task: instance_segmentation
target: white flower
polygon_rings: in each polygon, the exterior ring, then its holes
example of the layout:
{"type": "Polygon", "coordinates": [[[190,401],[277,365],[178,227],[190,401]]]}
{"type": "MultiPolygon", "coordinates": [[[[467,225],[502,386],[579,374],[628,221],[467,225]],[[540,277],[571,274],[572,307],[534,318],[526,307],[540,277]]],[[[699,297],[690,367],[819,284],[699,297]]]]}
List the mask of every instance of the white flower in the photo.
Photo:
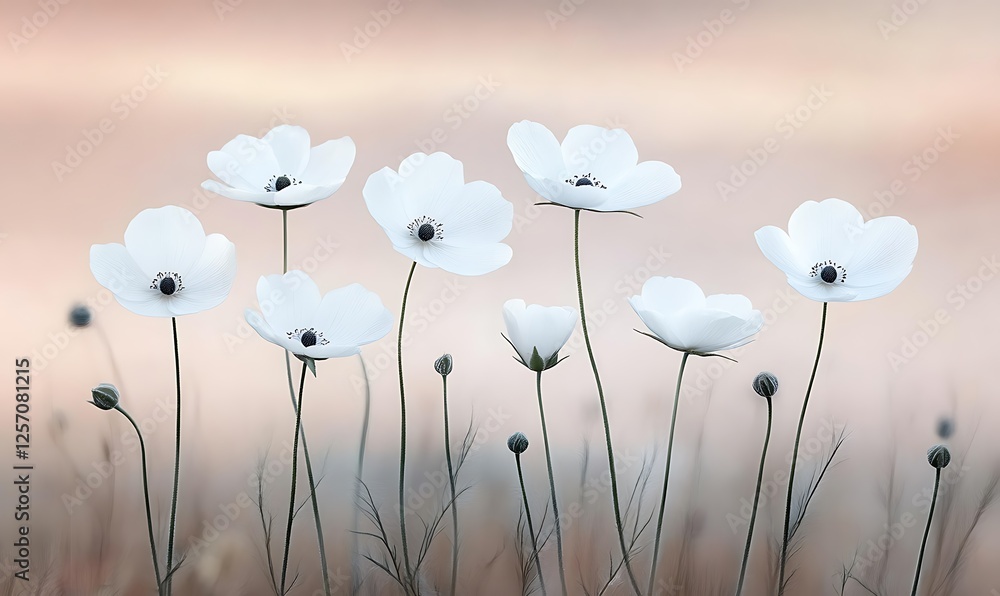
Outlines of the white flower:
{"type": "Polygon", "coordinates": [[[503,306],[503,316],[508,335],[506,337],[518,353],[522,364],[537,372],[548,369],[558,363],[558,353],[572,335],[577,323],[577,311],[570,307],[547,307],[534,304],[528,306],[522,299],[510,299],[503,306]]]}
{"type": "Polygon", "coordinates": [[[267,207],[288,209],[309,204],[329,197],[341,187],[354,161],[356,152],[354,143],[350,137],[331,140],[310,149],[310,136],[303,127],[289,125],[281,125],[271,130],[262,139],[240,134],[217,151],[210,152],[207,159],[208,167],[225,185],[211,179],[201,183],[204,189],[232,199],[251,202],[267,207]]]}
{"type": "Polygon", "coordinates": [[[749,300],[745,296],[720,294],[706,297],[698,285],[692,281],[670,277],[652,277],[644,283],[641,294],[628,298],[631,306],[657,339],[668,346],[679,351],[702,355],[744,346],[763,327],[763,317],[759,311],[753,309],[749,300]]]}
{"type": "Polygon", "coordinates": [[[445,153],[438,152],[430,155],[416,153],[405,159],[397,172],[387,167],[371,175],[362,191],[370,213],[383,229],[398,252],[426,267],[438,267],[452,273],[471,276],[484,274],[496,270],[509,262],[512,255],[510,247],[500,242],[511,232],[513,220],[513,205],[504,199],[497,187],[482,181],[465,183],[462,163],[445,153]]]}
{"type": "Polygon", "coordinates": [[[680,178],[671,166],[657,161],[638,162],[638,152],[630,136],[622,129],[607,129],[591,125],[582,125],[571,128],[560,145],[553,133],[541,124],[525,120],[512,125],[508,131],[507,142],[516,164],[521,170],[532,189],[547,200],[570,208],[600,211],[618,211],[632,209],[658,202],[682,188],[680,178]]]}
{"type": "Polygon", "coordinates": [[[294,270],[282,275],[261,276],[257,285],[257,297],[263,313],[249,309],[245,310],[245,318],[261,337],[297,355],[317,360],[355,355],[360,352],[360,346],[374,342],[384,337],[392,328],[393,318],[376,294],[357,283],[334,290],[322,297],[316,283],[303,272],[294,270]]]}
{"type": "Polygon", "coordinates": [[[788,283],[800,293],[810,299],[822,302],[847,302],[865,300],[883,296],[897,287],[909,275],[918,247],[918,235],[915,227],[900,217],[881,217],[865,222],[857,209],[847,202],[837,199],[828,199],[821,202],[807,201],[797,208],[790,217],[787,233],[775,226],[765,226],[754,233],[757,243],[764,255],[787,275],[788,283]]]}
{"type": "Polygon", "coordinates": [[[124,235],[125,244],[92,245],[90,253],[91,271],[100,284],[111,291],[120,304],[134,313],[145,316],[170,317],[195,313],[212,308],[222,303],[229,293],[236,274],[235,246],[221,233],[206,236],[200,221],[190,212],[175,205],[141,211],[129,224],[124,235]]]}

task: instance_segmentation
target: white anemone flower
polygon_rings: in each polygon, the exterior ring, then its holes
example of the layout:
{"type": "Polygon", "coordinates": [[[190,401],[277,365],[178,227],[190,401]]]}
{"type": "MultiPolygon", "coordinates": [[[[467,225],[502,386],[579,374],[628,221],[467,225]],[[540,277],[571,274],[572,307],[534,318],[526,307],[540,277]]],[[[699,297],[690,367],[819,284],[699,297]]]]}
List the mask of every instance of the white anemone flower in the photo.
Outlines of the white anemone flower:
{"type": "Polygon", "coordinates": [[[201,184],[204,189],[232,199],[254,203],[269,208],[289,209],[306,205],[329,197],[341,187],[355,160],[356,149],[353,141],[349,136],[327,141],[310,149],[310,136],[304,128],[291,125],[281,125],[273,129],[260,139],[246,135],[239,135],[224,145],[221,150],[210,152],[207,157],[208,167],[224,184],[209,179],[201,184]]]}
{"type": "Polygon", "coordinates": [[[357,283],[334,290],[322,296],[314,281],[302,271],[293,270],[283,275],[262,276],[257,283],[257,296],[263,314],[251,309],[245,311],[246,320],[262,338],[281,347],[298,356],[316,360],[352,356],[360,353],[360,346],[377,341],[389,333],[393,325],[393,318],[378,296],[357,283]]]}
{"type": "Polygon", "coordinates": [[[222,234],[206,235],[200,221],[188,210],[174,206],[141,211],[129,224],[124,235],[125,244],[92,245],[90,253],[91,271],[100,284],[111,291],[120,304],[134,313],[145,316],[168,317],[197,313],[220,305],[229,294],[236,274],[235,246],[222,234]]]}
{"type": "Polygon", "coordinates": [[[880,297],[894,290],[910,273],[918,246],[917,229],[901,217],[889,216],[865,221],[857,209],[847,202],[837,199],[828,199],[821,202],[808,201],[799,206],[790,217],[787,233],[776,226],[765,226],[754,233],[757,243],[764,255],[786,274],[789,285],[807,298],[821,302],[852,302],[880,297]]]}
{"type": "Polygon", "coordinates": [[[517,352],[521,363],[535,372],[541,372],[555,366],[559,361],[558,352],[566,343],[575,329],[578,319],[576,310],[570,307],[548,307],[535,304],[527,305],[522,299],[511,299],[504,303],[503,308],[504,320],[508,335],[505,336],[517,352]]]}
{"type": "Polygon", "coordinates": [[[371,175],[364,186],[363,193],[369,212],[385,232],[397,251],[423,266],[431,268],[437,267],[454,274],[473,276],[491,272],[507,264],[512,256],[511,248],[501,242],[510,233],[513,222],[513,205],[504,199],[496,187],[484,181],[465,183],[462,163],[444,152],[430,154],[416,153],[406,158],[401,164],[398,172],[387,167],[371,175]]]}
{"type": "Polygon", "coordinates": [[[760,311],[753,309],[750,301],[745,296],[721,294],[706,296],[697,284],[685,279],[669,277],[652,277],[644,283],[641,294],[629,298],[630,305],[652,333],[651,337],[676,350],[699,355],[710,355],[715,352],[734,349],[749,343],[763,326],[763,318],[760,311]]]}
{"type": "Polygon", "coordinates": [[[605,212],[628,210],[656,203],[681,189],[680,177],[669,164],[657,161],[638,162],[638,152],[632,139],[624,129],[607,129],[592,125],[581,125],[570,129],[561,145],[551,131],[541,124],[525,120],[512,125],[508,131],[507,142],[516,164],[533,190],[551,202],[571,208],[605,212]]]}

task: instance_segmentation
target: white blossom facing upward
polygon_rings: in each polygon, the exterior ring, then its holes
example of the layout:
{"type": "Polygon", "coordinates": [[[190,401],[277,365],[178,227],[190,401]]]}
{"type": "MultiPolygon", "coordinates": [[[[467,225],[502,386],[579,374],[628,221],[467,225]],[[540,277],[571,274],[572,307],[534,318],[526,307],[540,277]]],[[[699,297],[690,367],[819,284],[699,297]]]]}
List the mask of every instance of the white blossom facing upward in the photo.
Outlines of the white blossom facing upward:
{"type": "Polygon", "coordinates": [[[176,206],[143,210],[129,224],[124,235],[125,244],[92,245],[90,253],[91,271],[100,284],[111,291],[120,304],[134,313],[145,316],[170,317],[196,313],[220,305],[229,294],[236,274],[235,246],[222,234],[206,235],[200,222],[190,211],[176,206]]]}
{"type": "Polygon", "coordinates": [[[262,338],[283,348],[296,355],[318,360],[356,355],[360,352],[360,346],[375,342],[388,334],[393,324],[393,317],[376,294],[355,283],[321,295],[318,287],[308,275],[297,269],[282,275],[261,276],[257,285],[257,296],[262,313],[248,308],[245,312],[245,319],[262,338]]]}
{"type": "Polygon", "coordinates": [[[370,176],[363,190],[365,201],[372,216],[383,229],[397,251],[423,266],[431,268],[437,267],[458,275],[474,276],[491,272],[507,264],[512,256],[511,248],[501,242],[510,233],[513,223],[513,205],[504,199],[497,187],[482,181],[465,183],[462,163],[445,153],[438,152],[430,155],[419,153],[411,155],[402,162],[398,172],[386,167],[370,176]]]}
{"type": "Polygon", "coordinates": [[[807,201],[797,208],[790,217],[787,233],[776,226],[765,226],[754,233],[757,243],[764,255],[786,274],[789,285],[807,298],[822,302],[852,302],[880,297],[894,290],[910,273],[918,246],[917,229],[901,217],[889,216],[865,221],[857,209],[847,202],[837,199],[828,199],[821,202],[807,201]]]}
{"type": "Polygon", "coordinates": [[[331,196],[341,187],[354,162],[356,149],[350,136],[328,141],[310,149],[310,136],[303,127],[281,124],[259,139],[248,135],[239,135],[224,145],[221,150],[209,152],[207,159],[208,167],[223,183],[210,179],[201,184],[204,189],[232,199],[254,203],[267,207],[288,209],[303,206],[331,196]]]}
{"type": "Polygon", "coordinates": [[[657,202],[681,189],[681,179],[670,165],[657,161],[638,162],[638,152],[629,134],[624,129],[607,129],[592,125],[581,125],[570,129],[562,143],[542,124],[525,120],[512,125],[508,131],[507,142],[516,164],[533,190],[549,201],[571,208],[601,211],[619,211],[637,208],[657,202]]]}
{"type": "Polygon", "coordinates": [[[578,319],[576,310],[570,307],[548,307],[535,304],[527,305],[522,299],[510,299],[503,306],[503,313],[508,339],[517,352],[521,362],[530,369],[538,372],[553,367],[558,361],[558,352],[566,343],[575,329],[578,319]]]}
{"type": "Polygon", "coordinates": [[[736,348],[747,344],[763,326],[763,318],[760,311],[753,309],[750,301],[743,295],[721,294],[706,296],[697,284],[689,280],[670,277],[652,277],[644,283],[641,294],[630,298],[629,303],[657,340],[676,350],[702,355],[736,348]]]}

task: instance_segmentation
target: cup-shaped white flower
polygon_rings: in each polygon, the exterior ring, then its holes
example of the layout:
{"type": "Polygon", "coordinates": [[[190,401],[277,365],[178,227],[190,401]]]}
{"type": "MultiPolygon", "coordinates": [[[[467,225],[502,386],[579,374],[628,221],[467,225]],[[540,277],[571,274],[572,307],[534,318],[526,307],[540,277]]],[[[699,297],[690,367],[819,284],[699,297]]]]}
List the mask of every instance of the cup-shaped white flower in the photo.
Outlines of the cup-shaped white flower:
{"type": "Polygon", "coordinates": [[[222,234],[206,235],[200,221],[188,210],[175,206],[143,210],[129,224],[124,235],[125,244],[92,245],[90,253],[91,271],[100,284],[111,291],[121,305],[140,316],[171,317],[195,313],[212,308],[223,302],[229,293],[236,274],[235,246],[222,234]]]}
{"type": "Polygon", "coordinates": [[[304,206],[329,197],[341,187],[355,159],[356,149],[353,140],[349,137],[330,140],[311,148],[309,133],[301,126],[282,125],[272,129],[260,139],[247,135],[239,135],[224,145],[221,150],[209,152],[207,159],[208,167],[223,183],[210,179],[201,184],[204,189],[232,199],[255,203],[265,207],[287,209],[304,206]]]}
{"type": "Polygon", "coordinates": [[[638,152],[632,139],[624,129],[607,129],[592,125],[581,125],[570,129],[561,144],[544,125],[526,120],[511,125],[506,141],[516,163],[530,187],[547,200],[571,208],[606,212],[627,210],[655,203],[678,191],[681,186],[681,179],[671,166],[659,161],[638,162],[638,152]]]}
{"type": "Polygon", "coordinates": [[[503,314],[507,333],[506,337],[518,354],[518,360],[532,371],[541,372],[553,367],[560,361],[558,353],[572,335],[577,323],[577,311],[570,307],[548,307],[535,304],[528,305],[522,299],[510,299],[503,304],[503,314]]]}
{"type": "Polygon", "coordinates": [[[720,294],[706,297],[698,285],[690,280],[670,277],[652,277],[644,283],[641,294],[628,298],[632,307],[652,333],[651,337],[676,350],[697,355],[709,355],[715,352],[733,349],[747,344],[763,326],[763,318],[760,311],[753,309],[750,301],[745,296],[720,294]]]}
{"type": "Polygon", "coordinates": [[[261,276],[257,285],[257,297],[263,313],[248,309],[244,312],[246,320],[262,338],[281,347],[298,356],[316,360],[350,356],[360,354],[360,347],[383,338],[392,329],[393,317],[377,295],[357,283],[334,290],[322,296],[314,281],[306,274],[296,269],[282,275],[261,276]]]}
{"type": "Polygon", "coordinates": [[[386,167],[370,176],[362,192],[370,213],[385,232],[397,251],[423,266],[431,268],[438,267],[451,273],[472,276],[491,272],[510,262],[512,252],[509,246],[500,242],[510,233],[513,222],[513,205],[504,199],[496,187],[484,181],[465,183],[462,163],[442,151],[428,155],[418,152],[406,158],[401,164],[398,172],[386,167]]]}
{"type": "Polygon", "coordinates": [[[786,274],[789,285],[807,298],[821,302],[852,302],[880,297],[894,290],[910,273],[918,246],[918,235],[915,227],[900,217],[890,216],[872,219],[866,222],[855,207],[845,201],[830,198],[821,202],[808,201],[799,206],[790,217],[787,233],[776,226],[765,226],[754,234],[763,255],[786,274]]]}

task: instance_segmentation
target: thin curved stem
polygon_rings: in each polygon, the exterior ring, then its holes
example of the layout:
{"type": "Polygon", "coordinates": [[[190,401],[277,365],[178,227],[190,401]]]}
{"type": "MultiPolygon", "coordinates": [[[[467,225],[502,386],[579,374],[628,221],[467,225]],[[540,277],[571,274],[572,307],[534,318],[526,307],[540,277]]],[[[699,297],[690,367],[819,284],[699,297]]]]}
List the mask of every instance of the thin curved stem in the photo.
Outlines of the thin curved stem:
{"type": "Polygon", "coordinates": [[[181,380],[180,371],[179,348],[176,317],[171,317],[175,365],[176,391],[176,403],[175,456],[170,518],[169,526],[166,565],[165,571],[166,575],[166,595],[171,594],[172,590],[174,544],[175,540],[177,506],[178,502],[181,436],[181,380]]]}
{"type": "Polygon", "coordinates": [[[598,391],[604,427],[609,464],[612,497],[617,531],[624,564],[631,584],[635,594],[640,595],[641,591],[632,569],[628,549],[625,542],[618,491],[618,486],[612,439],[605,397],[591,343],[589,336],[584,300],[580,262],[579,238],[580,222],[580,210],[576,209],[574,213],[574,252],[580,317],[585,343],[592,368],[598,391]]]}
{"type": "Polygon", "coordinates": [[[931,503],[918,557],[912,588],[911,592],[911,596],[916,596],[919,584],[922,564],[931,525],[938,495],[940,486],[941,474],[941,468],[936,468],[935,477],[935,484],[931,503]]]}
{"type": "Polygon", "coordinates": [[[303,363],[300,382],[296,412],[296,420],[293,444],[293,454],[288,516],[287,521],[282,565],[280,589],[281,593],[285,593],[286,580],[292,531],[295,512],[295,499],[297,478],[298,448],[300,434],[302,413],[302,403],[306,373],[308,369],[307,365],[303,363]]]}
{"type": "Polygon", "coordinates": [[[783,596],[785,588],[785,575],[789,542],[790,513],[794,488],[795,473],[801,436],[807,409],[814,383],[823,348],[829,303],[824,302],[823,307],[820,333],[816,357],[803,403],[797,427],[788,481],[783,530],[782,548],[780,556],[778,592],[778,596],[783,596]]]}
{"type": "Polygon", "coordinates": [[[400,436],[399,498],[399,510],[401,537],[401,546],[403,553],[405,572],[408,584],[407,590],[412,588],[410,561],[407,543],[404,488],[405,484],[406,434],[406,411],[402,348],[406,303],[410,287],[417,263],[413,261],[407,279],[403,295],[399,322],[397,346],[398,373],[399,379],[401,419],[400,436]]]}
{"type": "Polygon", "coordinates": [[[751,515],[749,522],[748,532],[738,585],[737,589],[736,596],[740,596],[744,585],[745,578],[751,546],[754,526],[758,507],[766,458],[772,426],[772,415],[773,411],[771,397],[765,397],[767,404],[767,427],[759,467],[751,515]]]}
{"type": "Polygon", "coordinates": [[[161,582],[161,578],[157,553],[155,543],[155,538],[152,521],[149,493],[148,480],[147,462],[145,445],[143,436],[139,426],[136,422],[124,409],[116,405],[114,409],[124,415],[134,428],[138,436],[140,448],[145,509],[148,533],[155,577],[158,590],[162,589],[161,582]]]}
{"type": "Polygon", "coordinates": [[[545,418],[541,387],[542,372],[537,372],[536,379],[537,394],[543,437],[552,506],[553,506],[554,524],[556,532],[558,562],[561,587],[563,596],[566,596],[567,592],[563,552],[563,543],[558,502],[556,495],[554,476],[548,437],[547,426],[545,418]]]}
{"type": "Polygon", "coordinates": [[[445,452],[449,478],[451,498],[451,510],[454,536],[453,540],[452,555],[451,595],[456,596],[459,554],[459,536],[455,478],[451,453],[447,385],[447,376],[442,374],[443,388],[444,428],[445,440],[445,452]]]}
{"type": "Polygon", "coordinates": [[[690,353],[684,352],[680,365],[676,383],[667,448],[664,478],[656,532],[647,595],[652,596],[654,590],[663,521],[667,499],[668,487],[674,439],[680,392],[683,376],[690,353]]]}
{"type": "MultiPolygon", "coordinates": [[[[359,353],[358,358],[364,379],[364,410],[355,477],[355,498],[360,498],[361,492],[367,441],[370,421],[371,405],[371,394],[366,365],[363,356],[359,353]]],[[[360,590],[361,582],[361,576],[359,560],[359,537],[358,533],[360,514],[360,507],[353,507],[352,538],[352,595],[360,590]]]]}
{"type": "Polygon", "coordinates": [[[288,211],[282,208],[282,219],[283,241],[283,273],[287,273],[288,269],[288,236],[287,215],[288,211]]]}
{"type": "Polygon", "coordinates": [[[533,527],[529,504],[524,481],[520,457],[520,453],[515,453],[516,463],[520,487],[524,505],[526,518],[533,551],[533,557],[536,565],[541,591],[543,596],[547,595],[541,566],[539,558],[536,536],[533,527]]]}

